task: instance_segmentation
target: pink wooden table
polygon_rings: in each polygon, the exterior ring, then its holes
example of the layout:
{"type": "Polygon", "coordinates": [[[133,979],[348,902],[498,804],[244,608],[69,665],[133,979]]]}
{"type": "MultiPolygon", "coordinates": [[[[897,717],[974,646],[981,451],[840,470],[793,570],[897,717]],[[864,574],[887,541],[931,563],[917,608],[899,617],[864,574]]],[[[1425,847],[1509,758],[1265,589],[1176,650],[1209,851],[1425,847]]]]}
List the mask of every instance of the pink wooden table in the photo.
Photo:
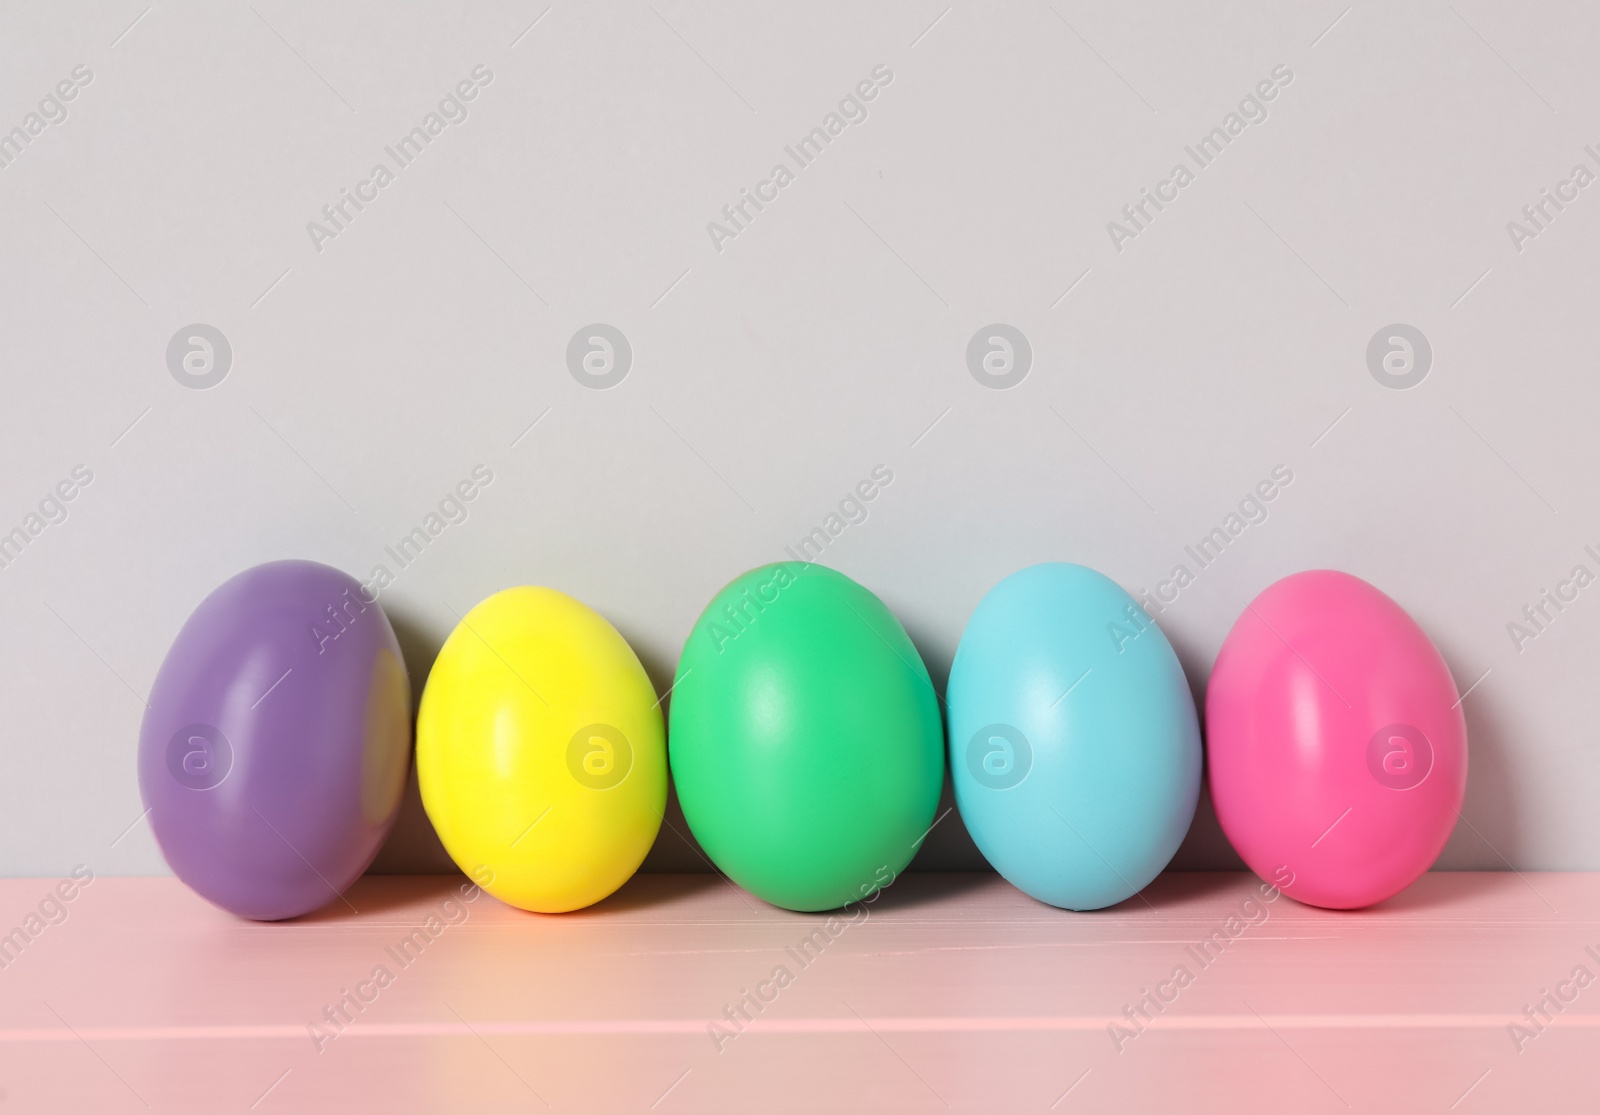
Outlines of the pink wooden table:
{"type": "Polygon", "coordinates": [[[22,928],[0,945],[0,1112],[641,1111],[1463,1112],[1600,1111],[1600,979],[1600,889],[1600,874],[1431,874],[1389,904],[1357,914],[1259,900],[1252,875],[1173,873],[1114,910],[1074,915],[1039,905],[991,875],[908,875],[854,921],[776,911],[714,876],[641,876],[596,909],[562,916],[525,915],[486,896],[463,903],[457,878],[366,878],[342,902],[298,922],[258,926],[216,911],[171,879],[98,879],[30,925],[53,880],[0,881],[0,929],[22,928]]]}

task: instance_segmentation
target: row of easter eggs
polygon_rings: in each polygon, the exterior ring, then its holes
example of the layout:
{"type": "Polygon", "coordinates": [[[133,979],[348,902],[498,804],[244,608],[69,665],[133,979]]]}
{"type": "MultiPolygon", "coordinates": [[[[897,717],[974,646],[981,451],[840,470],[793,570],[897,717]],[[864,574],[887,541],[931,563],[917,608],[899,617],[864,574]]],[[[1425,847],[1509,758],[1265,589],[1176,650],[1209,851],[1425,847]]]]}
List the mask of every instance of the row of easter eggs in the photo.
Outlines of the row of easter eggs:
{"type": "MultiPolygon", "coordinates": [[[[1221,827],[1250,868],[1292,897],[1324,907],[1357,908],[1396,894],[1434,862],[1451,831],[1466,788],[1466,732],[1453,679],[1431,641],[1399,606],[1363,580],[1329,570],[1300,573],[1273,584],[1247,607],[1226,639],[1208,683],[1206,758],[1194,702],[1178,658],[1154,620],[1112,580],[1077,564],[1036,565],[1006,578],[982,600],[963,633],[949,678],[946,716],[920,655],[892,612],[868,589],[824,566],[785,562],[748,571],[716,594],[689,634],[670,693],[670,751],[658,695],[629,644],[600,614],[552,588],[519,587],[495,594],[467,613],[443,646],[425,684],[416,724],[416,763],[423,804],[447,852],[484,889],[521,909],[560,913],[607,897],[637,870],[661,828],[670,770],[689,828],[716,868],[764,900],[796,911],[830,910],[871,896],[905,869],[935,824],[948,759],[958,810],[978,847],[1002,876],[1033,897],[1065,909],[1100,909],[1134,896],[1167,865],[1191,825],[1205,764],[1221,827]]],[[[343,572],[308,561],[279,561],[247,570],[212,592],[184,625],[158,674],[141,734],[139,776],[155,835],[174,872],[209,901],[263,921],[298,916],[330,902],[372,863],[399,810],[411,756],[410,685],[396,638],[380,606],[343,572]]]]}

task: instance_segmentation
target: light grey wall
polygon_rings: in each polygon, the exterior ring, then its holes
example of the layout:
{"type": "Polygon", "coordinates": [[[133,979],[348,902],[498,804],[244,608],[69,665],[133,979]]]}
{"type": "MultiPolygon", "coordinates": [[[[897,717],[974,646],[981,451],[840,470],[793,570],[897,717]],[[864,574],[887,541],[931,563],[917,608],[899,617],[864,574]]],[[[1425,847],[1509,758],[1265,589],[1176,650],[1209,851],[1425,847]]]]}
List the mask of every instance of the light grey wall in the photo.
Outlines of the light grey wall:
{"type": "MultiPolygon", "coordinates": [[[[143,698],[183,618],[212,586],[254,562],[301,555],[366,575],[477,464],[494,482],[384,593],[418,685],[457,612],[498,588],[529,581],[568,590],[616,622],[664,689],[696,612],[731,575],[781,555],[879,463],[895,480],[823,559],[877,591],[902,619],[941,684],[967,615],[994,582],[1027,563],[1062,558],[1098,567],[1133,591],[1152,588],[1278,464],[1294,482],[1160,617],[1199,694],[1226,629],[1253,593],[1302,567],[1342,567],[1387,590],[1431,632],[1467,695],[1472,771],[1465,816],[1442,861],[1452,868],[1598,869],[1600,587],[1590,587],[1520,648],[1506,625],[1580,563],[1600,574],[1594,431],[1600,184],[1585,187],[1538,231],[1520,213],[1581,166],[1600,173],[1600,10],[1584,4],[1050,4],[602,5],[187,4],[130,2],[6,8],[0,15],[0,129],[18,128],[75,66],[93,76],[0,172],[3,409],[0,413],[0,531],[17,526],[79,465],[93,478],[0,575],[0,874],[163,872],[139,799],[133,765],[143,698]],[[717,244],[706,228],[880,65],[893,76],[833,142],[736,235],[717,244]],[[471,105],[334,237],[316,243],[306,228],[481,64],[471,105]],[[634,356],[621,384],[596,391],[568,372],[568,339],[596,321],[621,330],[634,356]],[[968,370],[968,341],[995,322],[1026,336],[1033,363],[1018,386],[994,390],[968,370]],[[1420,330],[1433,352],[1422,382],[1402,391],[1369,370],[1368,341],[1396,322],[1420,330]],[[168,369],[197,322],[216,328],[233,350],[221,382],[199,390],[168,369]],[[1280,67],[1269,110],[1201,170],[1185,152],[1280,67]],[[1134,238],[1115,243],[1107,225],[1183,163],[1196,175],[1134,238]]],[[[380,867],[398,871],[443,863],[414,800],[380,867]]],[[[1237,864],[1205,808],[1178,864],[1237,864]]],[[[934,832],[925,865],[974,862],[954,816],[934,832]]],[[[699,862],[667,832],[654,865],[699,862]]]]}

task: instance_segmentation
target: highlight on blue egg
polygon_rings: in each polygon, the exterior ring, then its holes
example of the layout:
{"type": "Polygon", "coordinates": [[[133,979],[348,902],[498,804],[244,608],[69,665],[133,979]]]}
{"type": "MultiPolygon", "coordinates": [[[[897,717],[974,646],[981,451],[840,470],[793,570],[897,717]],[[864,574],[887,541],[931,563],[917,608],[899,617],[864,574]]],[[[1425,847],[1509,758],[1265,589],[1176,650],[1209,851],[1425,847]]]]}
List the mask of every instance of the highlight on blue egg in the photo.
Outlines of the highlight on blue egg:
{"type": "Polygon", "coordinates": [[[1202,769],[1201,739],[1194,702],[1180,663],[1162,631],[1125,590],[1095,570],[1069,563],[1045,563],[1024,569],[1002,580],[980,602],[961,637],[947,686],[949,759],[958,809],[980,851],[1003,877],[1032,897],[1058,907],[1084,911],[1112,906],[1137,894],[1165,868],[1185,836],[1196,808],[1202,769]]]}

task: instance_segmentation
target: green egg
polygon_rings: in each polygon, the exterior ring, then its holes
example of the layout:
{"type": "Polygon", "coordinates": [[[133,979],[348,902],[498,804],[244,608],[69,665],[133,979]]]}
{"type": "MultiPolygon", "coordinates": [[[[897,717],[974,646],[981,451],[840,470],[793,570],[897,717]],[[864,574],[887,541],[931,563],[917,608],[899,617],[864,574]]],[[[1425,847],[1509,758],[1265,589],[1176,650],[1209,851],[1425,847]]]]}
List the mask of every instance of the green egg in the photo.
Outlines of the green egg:
{"type": "Polygon", "coordinates": [[[937,698],[921,657],[897,620],[874,594],[835,570],[807,563],[780,563],[754,569],[733,580],[706,607],[685,644],[671,697],[668,760],[689,827],[711,860],[736,883],[772,904],[798,911],[830,910],[866,897],[889,883],[910,862],[934,820],[944,776],[943,732],[937,698]]]}

